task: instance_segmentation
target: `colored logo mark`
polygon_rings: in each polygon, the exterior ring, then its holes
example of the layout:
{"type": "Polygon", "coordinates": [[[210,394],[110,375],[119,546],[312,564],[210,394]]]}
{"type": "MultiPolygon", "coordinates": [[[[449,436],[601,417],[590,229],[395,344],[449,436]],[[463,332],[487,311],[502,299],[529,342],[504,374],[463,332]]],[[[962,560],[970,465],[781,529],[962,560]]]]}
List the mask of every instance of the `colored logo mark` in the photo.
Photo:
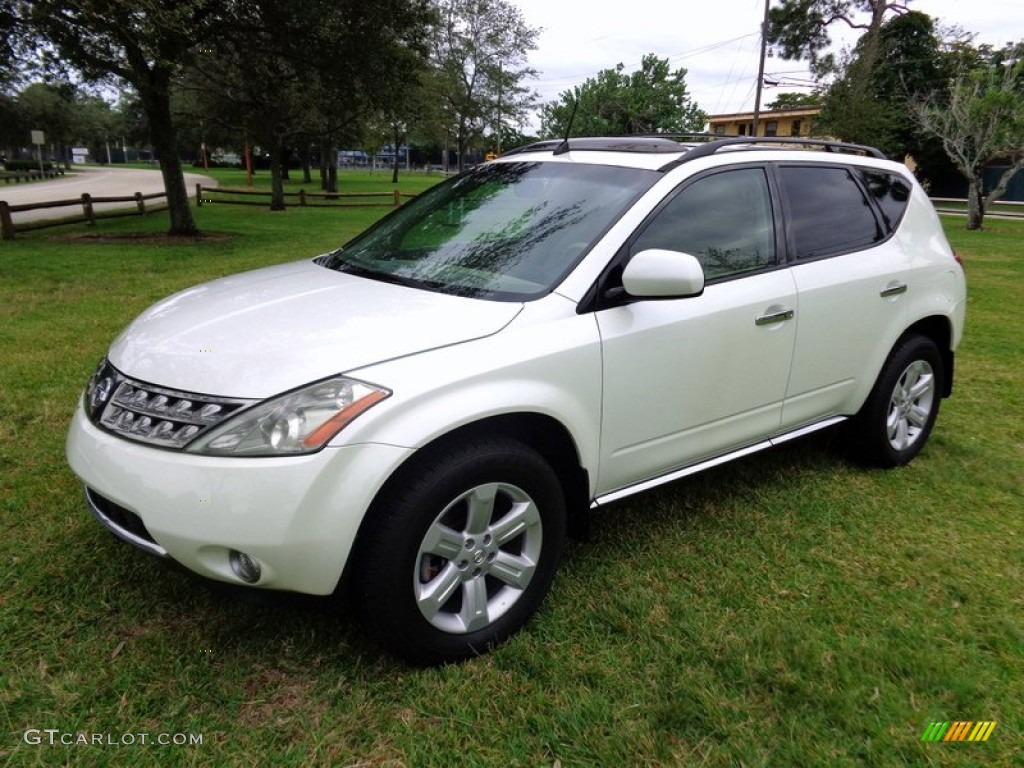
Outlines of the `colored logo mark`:
{"type": "Polygon", "coordinates": [[[936,721],[929,724],[921,738],[924,742],[936,742],[940,741],[953,742],[969,741],[974,742],[987,741],[997,725],[996,721],[960,721],[948,722],[936,721]]]}

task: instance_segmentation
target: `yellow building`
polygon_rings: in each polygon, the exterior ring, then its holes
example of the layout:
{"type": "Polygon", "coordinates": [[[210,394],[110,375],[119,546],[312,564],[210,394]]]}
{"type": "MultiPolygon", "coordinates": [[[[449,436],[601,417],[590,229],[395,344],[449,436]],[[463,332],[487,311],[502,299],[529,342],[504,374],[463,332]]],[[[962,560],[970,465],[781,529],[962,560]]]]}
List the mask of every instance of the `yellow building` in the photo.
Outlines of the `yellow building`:
{"type": "MultiPolygon", "coordinates": [[[[759,114],[757,136],[776,136],[780,137],[797,136],[808,137],[813,135],[813,122],[821,112],[821,106],[812,106],[769,111],[763,111],[759,114]]],[[[708,131],[714,135],[741,136],[753,135],[753,112],[710,115],[708,131]]]]}

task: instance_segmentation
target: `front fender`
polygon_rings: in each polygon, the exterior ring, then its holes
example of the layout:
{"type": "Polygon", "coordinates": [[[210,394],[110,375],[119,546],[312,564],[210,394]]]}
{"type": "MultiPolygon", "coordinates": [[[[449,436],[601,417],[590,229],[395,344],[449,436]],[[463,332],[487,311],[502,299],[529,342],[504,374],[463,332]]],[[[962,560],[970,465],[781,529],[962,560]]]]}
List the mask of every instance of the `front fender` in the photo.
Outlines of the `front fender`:
{"type": "Polygon", "coordinates": [[[528,310],[524,322],[515,321],[510,327],[489,338],[459,344],[349,372],[353,376],[391,389],[392,396],[366,412],[340,433],[331,445],[371,442],[418,449],[459,428],[488,418],[520,413],[542,414],[562,423],[575,444],[581,465],[596,479],[599,458],[602,390],[601,342],[594,316],[567,312],[558,319],[532,323],[528,310]]]}

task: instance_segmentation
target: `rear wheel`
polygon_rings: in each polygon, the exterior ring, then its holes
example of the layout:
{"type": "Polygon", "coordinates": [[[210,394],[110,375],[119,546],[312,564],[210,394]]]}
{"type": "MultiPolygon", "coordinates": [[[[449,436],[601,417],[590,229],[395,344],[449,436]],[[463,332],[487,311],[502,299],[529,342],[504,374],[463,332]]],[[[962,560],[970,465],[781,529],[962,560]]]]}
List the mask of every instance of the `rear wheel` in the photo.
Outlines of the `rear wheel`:
{"type": "Polygon", "coordinates": [[[890,354],[866,403],[852,423],[853,448],[856,458],[867,464],[884,467],[898,466],[909,462],[923,449],[932,429],[940,407],[944,371],[939,350],[930,338],[913,334],[901,340],[890,354]]]}
{"type": "Polygon", "coordinates": [[[555,574],[565,536],[565,500],[556,474],[540,455],[527,446],[509,438],[480,439],[424,457],[400,474],[375,504],[359,549],[357,584],[365,625],[376,638],[398,655],[416,663],[430,664],[456,661],[482,653],[517,631],[539,606],[555,574]]]}

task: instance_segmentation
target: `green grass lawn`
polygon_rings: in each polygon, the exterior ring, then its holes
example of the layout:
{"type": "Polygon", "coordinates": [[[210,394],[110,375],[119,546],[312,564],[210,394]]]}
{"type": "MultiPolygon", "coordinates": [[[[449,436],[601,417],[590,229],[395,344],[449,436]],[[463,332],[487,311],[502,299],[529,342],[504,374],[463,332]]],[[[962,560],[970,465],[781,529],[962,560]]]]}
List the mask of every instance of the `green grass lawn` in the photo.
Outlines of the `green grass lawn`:
{"type": "Polygon", "coordinates": [[[970,294],[967,335],[959,353],[955,397],[945,402],[929,447],[910,467],[870,472],[845,463],[828,434],[764,453],[615,505],[596,515],[592,540],[572,546],[544,608],[522,633],[490,655],[458,666],[428,670],[408,668],[377,651],[334,603],[282,600],[257,605],[220,592],[117,541],[92,520],[62,454],[66,425],[87,377],[113,337],[145,306],[175,290],[221,275],[322,252],[344,241],[387,209],[289,210],[205,206],[195,212],[208,240],[167,244],[113,236],[165,230],[165,214],[29,233],[0,246],[0,755],[9,765],[538,766],[975,766],[1020,764],[1024,718],[1024,341],[1024,224],[989,220],[983,232],[966,233],[963,219],[948,219],[950,237],[966,264],[970,294]],[[64,745],[26,744],[27,728],[119,741],[126,734],[202,734],[196,746],[64,745]],[[921,743],[925,728],[934,720],[996,720],[998,725],[987,743],[921,743]]]}

